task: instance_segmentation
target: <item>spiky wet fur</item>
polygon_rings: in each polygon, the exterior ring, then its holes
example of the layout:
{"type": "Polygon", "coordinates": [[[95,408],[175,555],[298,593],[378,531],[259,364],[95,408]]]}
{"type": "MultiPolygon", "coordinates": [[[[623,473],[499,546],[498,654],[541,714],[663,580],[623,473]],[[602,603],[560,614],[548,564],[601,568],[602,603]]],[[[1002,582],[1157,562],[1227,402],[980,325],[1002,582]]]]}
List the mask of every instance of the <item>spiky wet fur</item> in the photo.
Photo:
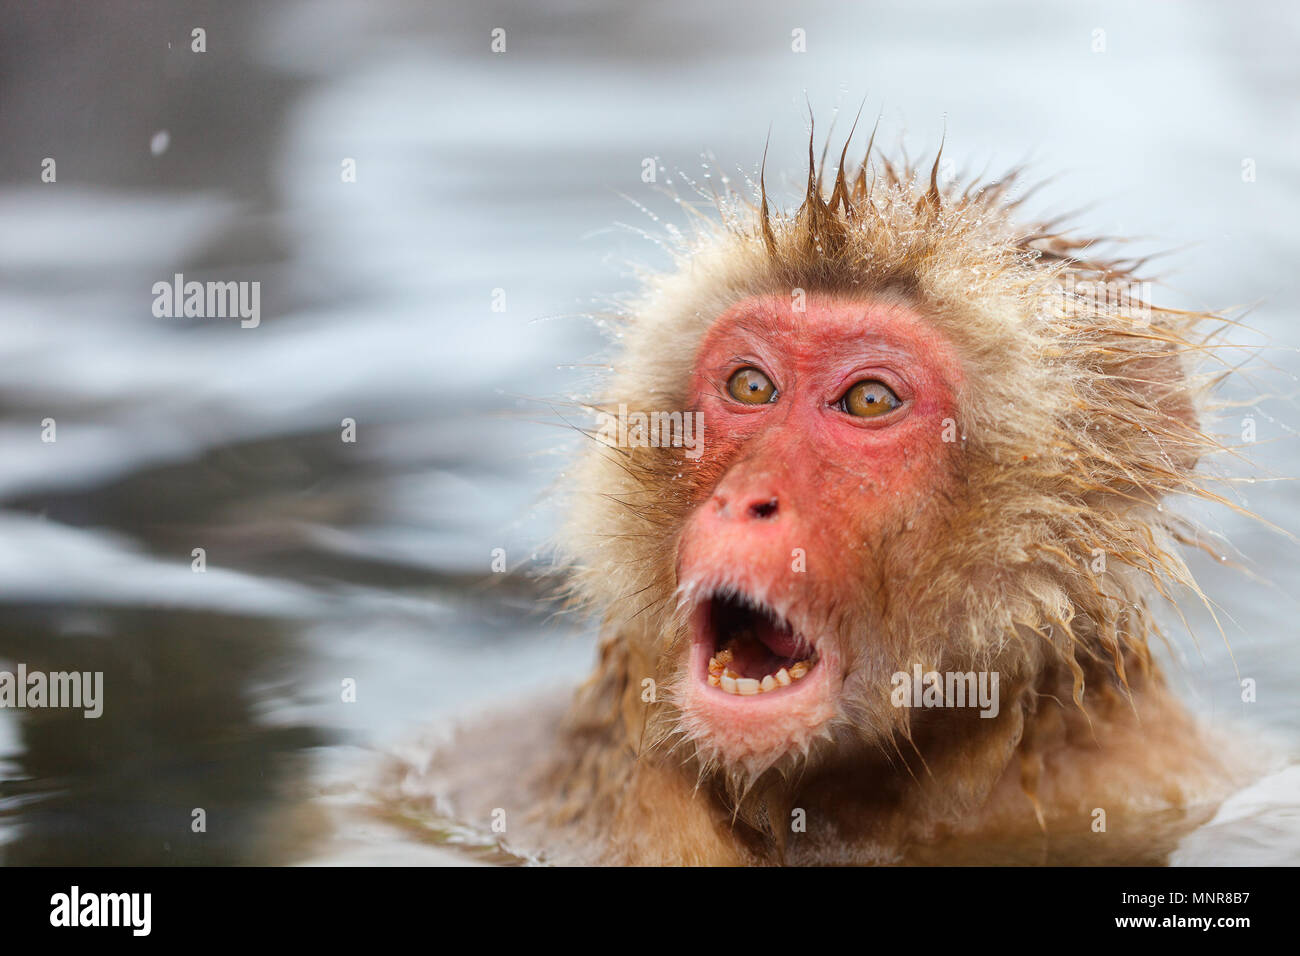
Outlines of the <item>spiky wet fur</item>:
{"type": "Polygon", "coordinates": [[[793,216],[771,211],[764,187],[756,201],[728,193],[675,244],[676,268],[646,276],[619,329],[613,371],[596,409],[683,410],[695,350],[715,318],[742,298],[793,291],[903,301],[927,316],[954,345],[963,362],[951,491],[935,507],[933,527],[946,529],[918,545],[901,528],[890,546],[902,557],[889,577],[864,569],[860,591],[827,609],[829,620],[848,630],[871,618],[876,642],[856,660],[837,717],[807,748],[765,764],[726,764],[673,705],[687,629],[674,568],[679,531],[719,475],[682,468],[681,449],[612,448],[593,440],[571,482],[573,501],[564,544],[574,602],[603,614],[599,665],[570,710],[556,754],[539,775],[541,814],[549,827],[571,827],[601,844],[603,860],[729,863],[788,859],[790,808],[800,805],[834,821],[831,837],[805,838],[805,859],[864,861],[897,858],[901,846],[987,825],[1037,824],[1088,813],[1099,798],[1148,809],[1212,801],[1235,772],[1167,692],[1150,655],[1153,601],[1201,597],[1179,550],[1202,539],[1163,503],[1182,494],[1219,501],[1196,470],[1199,461],[1222,448],[1200,425],[1223,319],[1090,292],[1088,283],[1137,284],[1139,263],[1095,258],[1095,243],[1058,232],[1054,224],[1016,225],[1011,176],[984,186],[940,186],[937,157],[929,174],[872,155],[870,146],[861,167],[823,178],[810,155],[806,197],[793,216]],[[916,661],[938,671],[997,670],[1002,680],[1002,716],[994,721],[890,705],[888,675],[916,661]],[[656,701],[643,701],[645,677],[656,679],[656,701]]]}

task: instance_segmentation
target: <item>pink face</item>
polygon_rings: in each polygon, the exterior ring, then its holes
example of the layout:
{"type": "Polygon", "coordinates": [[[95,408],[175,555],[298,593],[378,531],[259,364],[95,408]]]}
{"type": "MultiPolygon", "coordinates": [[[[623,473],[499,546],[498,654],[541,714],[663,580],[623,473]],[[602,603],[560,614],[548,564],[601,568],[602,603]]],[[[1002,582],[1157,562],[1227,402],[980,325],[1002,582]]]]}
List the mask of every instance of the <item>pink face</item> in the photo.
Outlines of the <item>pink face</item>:
{"type": "Polygon", "coordinates": [[[880,557],[882,541],[895,539],[949,477],[961,370],[953,348],[920,314],[904,305],[809,295],[805,311],[794,311],[788,298],[773,296],[744,300],[719,317],[702,343],[693,366],[690,406],[702,412],[706,429],[700,476],[711,491],[686,522],[678,553],[678,583],[691,611],[691,642],[679,704],[689,727],[725,760],[765,765],[804,745],[837,714],[845,678],[871,635],[840,633],[842,616],[873,590],[873,576],[891,573],[880,557]]]}

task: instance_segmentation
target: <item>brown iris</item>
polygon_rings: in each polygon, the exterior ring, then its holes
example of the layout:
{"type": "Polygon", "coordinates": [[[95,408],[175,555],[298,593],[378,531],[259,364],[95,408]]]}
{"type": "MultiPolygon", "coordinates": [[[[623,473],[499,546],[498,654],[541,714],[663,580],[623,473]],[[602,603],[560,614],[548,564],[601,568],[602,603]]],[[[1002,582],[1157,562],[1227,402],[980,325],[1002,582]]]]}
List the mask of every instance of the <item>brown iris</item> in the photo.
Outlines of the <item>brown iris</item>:
{"type": "Polygon", "coordinates": [[[732,374],[727,384],[728,393],[738,401],[748,404],[764,404],[774,400],[776,393],[776,386],[763,372],[753,367],[746,367],[738,370],[732,374]]]}
{"type": "Polygon", "coordinates": [[[840,404],[843,410],[849,414],[859,417],[878,417],[891,411],[902,402],[889,387],[877,380],[867,380],[855,384],[843,397],[840,404]]]}

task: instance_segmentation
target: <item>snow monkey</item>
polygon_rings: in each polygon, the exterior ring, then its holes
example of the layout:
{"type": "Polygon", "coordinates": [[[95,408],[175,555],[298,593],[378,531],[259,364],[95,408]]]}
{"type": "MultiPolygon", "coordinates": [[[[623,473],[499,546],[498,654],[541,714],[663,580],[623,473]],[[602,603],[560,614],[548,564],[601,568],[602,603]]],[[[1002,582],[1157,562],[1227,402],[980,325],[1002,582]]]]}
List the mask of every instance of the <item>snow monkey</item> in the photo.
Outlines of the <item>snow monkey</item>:
{"type": "MultiPolygon", "coordinates": [[[[1243,766],[1175,701],[1150,653],[1161,603],[1201,595],[1179,551],[1202,543],[1195,528],[1170,511],[1170,497],[1216,498],[1196,469],[1220,445],[1201,424],[1220,319],[1152,305],[1135,261],[1097,258],[1093,243],[1046,224],[1016,225],[1013,177],[982,185],[941,184],[938,171],[880,158],[869,147],[861,164],[825,176],[810,149],[806,193],[793,214],[774,208],[762,179],[752,199],[730,194],[677,242],[675,269],[648,277],[628,305],[597,411],[607,417],[669,413],[660,424],[698,417],[693,449],[632,424],[591,432],[581,464],[567,476],[573,500],[563,540],[572,599],[600,613],[599,665],[560,718],[496,770],[519,785],[513,842],[548,832],[552,859],[651,864],[870,863],[917,859],[944,841],[1098,832],[1097,818],[1212,806],[1242,779],[1243,766]]],[[[481,813],[498,804],[486,784],[481,813]]]]}

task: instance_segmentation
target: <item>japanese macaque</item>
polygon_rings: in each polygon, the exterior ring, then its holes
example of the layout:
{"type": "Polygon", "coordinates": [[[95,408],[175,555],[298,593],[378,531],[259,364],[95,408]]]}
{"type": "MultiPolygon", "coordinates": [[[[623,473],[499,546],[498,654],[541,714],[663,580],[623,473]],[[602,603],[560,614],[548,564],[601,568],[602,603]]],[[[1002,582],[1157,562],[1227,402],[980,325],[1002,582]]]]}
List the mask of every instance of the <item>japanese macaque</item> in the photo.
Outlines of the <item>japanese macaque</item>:
{"type": "MultiPolygon", "coordinates": [[[[517,808],[507,839],[551,859],[660,864],[857,863],[947,859],[924,849],[958,839],[1098,831],[1096,820],[1211,807],[1251,772],[1174,700],[1150,654],[1156,604],[1201,595],[1178,551],[1202,540],[1167,507],[1171,496],[1217,497],[1197,474],[1198,461],[1222,447],[1200,424],[1218,320],[1151,304],[1131,262],[1095,259],[1092,243],[1044,225],[1016,225],[1010,178],[984,186],[940,185],[937,174],[873,157],[824,177],[810,155],[806,196],[794,215],[782,215],[767,198],[730,195],[678,245],[676,269],[649,277],[628,309],[598,413],[698,414],[698,450],[673,441],[619,441],[595,429],[578,470],[570,473],[571,516],[563,542],[574,599],[602,615],[598,668],[562,716],[493,770],[520,787],[511,803],[461,787],[459,812],[486,825],[492,807],[517,808]]],[[[543,727],[541,710],[511,721],[543,727]]]]}

